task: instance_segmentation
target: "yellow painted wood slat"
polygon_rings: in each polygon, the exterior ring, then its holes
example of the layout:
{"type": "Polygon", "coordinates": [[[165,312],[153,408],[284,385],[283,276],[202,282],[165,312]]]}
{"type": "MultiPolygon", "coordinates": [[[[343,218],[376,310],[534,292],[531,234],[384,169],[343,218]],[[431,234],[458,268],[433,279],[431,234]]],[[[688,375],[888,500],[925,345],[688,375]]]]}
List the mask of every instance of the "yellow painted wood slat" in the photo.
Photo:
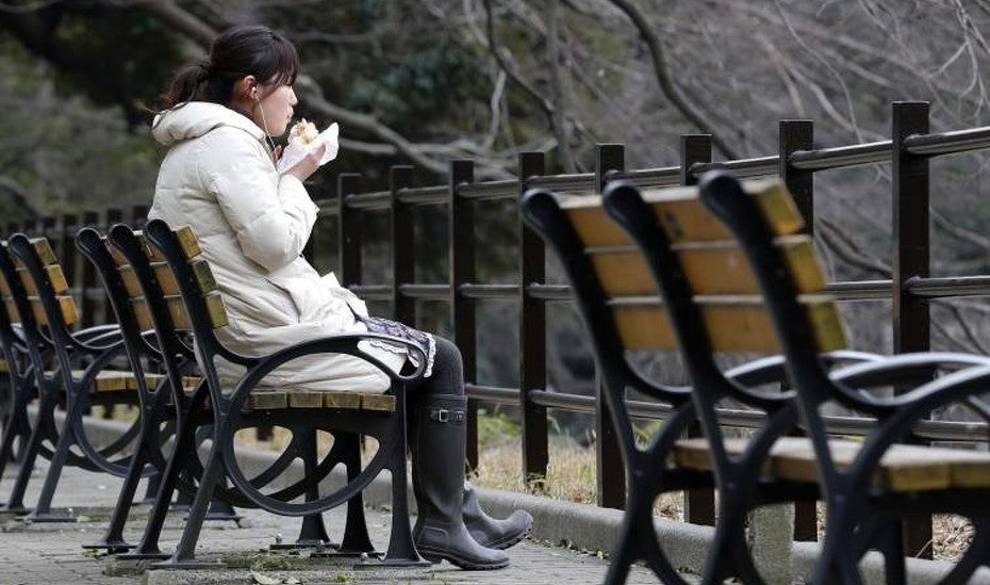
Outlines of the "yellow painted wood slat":
{"type": "MultiPolygon", "coordinates": [[[[955,488],[990,488],[990,453],[978,451],[897,444],[891,447],[883,457],[874,481],[875,486],[898,492],[928,491],[955,488]]],[[[818,482],[816,464],[817,458],[810,440],[805,438],[788,437],[778,440],[771,451],[771,457],[764,472],[786,480],[804,482],[818,482]]],[[[707,439],[686,439],[677,442],[673,454],[676,465],[692,469],[711,470],[710,446],[707,439]]],[[[863,444],[862,442],[834,439],[829,441],[830,452],[837,469],[847,469],[852,465],[863,444]]],[[[726,450],[732,455],[742,455],[748,443],[748,439],[730,439],[725,441],[726,450]]]]}
{"type": "Polygon", "coordinates": [[[359,409],[361,405],[361,395],[353,392],[323,392],[323,404],[325,408],[348,409],[359,409]]]}
{"type": "MultiPolygon", "coordinates": [[[[175,228],[174,232],[179,243],[180,248],[186,259],[192,259],[200,255],[202,252],[197,236],[191,226],[186,225],[175,228]]],[[[165,261],[165,257],[161,253],[152,243],[146,240],[141,232],[137,232],[145,243],[145,252],[150,260],[155,261],[165,261]]]]}
{"type": "MultiPolygon", "coordinates": [[[[762,304],[760,297],[742,297],[716,296],[712,297],[696,297],[713,350],[728,352],[751,352],[772,353],[780,350],[771,317],[762,304]]],[[[656,349],[675,350],[678,346],[666,312],[657,298],[637,300],[626,298],[612,306],[618,330],[625,347],[632,350],[656,349]]],[[[831,298],[817,295],[805,295],[802,300],[814,330],[819,351],[832,351],[846,347],[846,336],[835,303],[831,298]]]]}
{"type": "MultiPolygon", "coordinates": [[[[681,244],[674,247],[682,268],[695,295],[720,295],[759,294],[759,286],[744,252],[732,242],[713,242],[698,244],[681,244]]],[[[656,295],[658,290],[644,258],[638,250],[630,247],[608,247],[587,249],[599,280],[608,296],[645,295],[656,295]]],[[[790,268],[799,294],[820,292],[827,284],[810,237],[805,235],[779,237],[776,243],[783,253],[785,261],[790,268]]]]}
{"type": "Polygon", "coordinates": [[[288,406],[291,408],[323,408],[324,400],[321,392],[302,390],[288,390],[288,406]]]}
{"type": "MultiPolygon", "coordinates": [[[[228,322],[225,306],[222,297],[217,291],[203,296],[211,327],[216,328],[226,326],[228,322]]],[[[181,296],[170,296],[166,298],[166,303],[174,325],[177,330],[188,330],[193,328],[187,313],[181,296]]],[[[148,330],[154,328],[150,310],[143,296],[130,300],[137,320],[142,330],[148,330]]]]}
{"type": "MultiPolygon", "coordinates": [[[[70,326],[74,324],[78,320],[79,316],[74,298],[67,295],[60,295],[55,298],[65,325],[70,326]]],[[[35,319],[39,323],[45,325],[49,324],[41,299],[33,295],[29,300],[35,319]]]]}
{"type": "Polygon", "coordinates": [[[250,393],[246,404],[247,408],[254,410],[267,410],[284,409],[288,407],[288,392],[279,391],[256,390],[250,393]]]}
{"type": "MultiPolygon", "coordinates": [[[[44,269],[48,281],[56,294],[62,294],[69,290],[69,286],[61,266],[57,263],[45,265],[44,269]]],[[[19,268],[17,271],[21,282],[26,292],[31,295],[38,294],[39,289],[36,283],[26,268],[19,268]]]]}
{"type": "MultiPolygon", "coordinates": [[[[204,259],[198,258],[190,261],[190,267],[199,290],[203,293],[208,293],[217,290],[218,286],[208,262],[204,259]]],[[[175,276],[167,262],[161,261],[152,262],[152,270],[164,295],[173,296],[180,294],[179,287],[175,276]]],[[[120,273],[126,289],[131,298],[143,296],[137,276],[130,264],[120,268],[120,273]]]]}
{"type": "MultiPolygon", "coordinates": [[[[642,197],[652,208],[659,222],[673,243],[690,242],[727,241],[734,239],[727,228],[713,215],[706,210],[698,197],[698,187],[647,189],[642,191],[642,197]]],[[[560,195],[557,199],[571,220],[584,246],[604,246],[627,245],[632,242],[625,231],[609,218],[601,206],[601,196],[569,196],[560,195]]],[[[779,180],[745,181],[743,187],[756,201],[766,222],[775,236],[795,234],[804,228],[804,222],[791,196],[779,180]]]]}
{"type": "Polygon", "coordinates": [[[387,412],[392,412],[395,410],[396,402],[395,396],[384,394],[361,394],[361,409],[366,411],[387,412]]]}

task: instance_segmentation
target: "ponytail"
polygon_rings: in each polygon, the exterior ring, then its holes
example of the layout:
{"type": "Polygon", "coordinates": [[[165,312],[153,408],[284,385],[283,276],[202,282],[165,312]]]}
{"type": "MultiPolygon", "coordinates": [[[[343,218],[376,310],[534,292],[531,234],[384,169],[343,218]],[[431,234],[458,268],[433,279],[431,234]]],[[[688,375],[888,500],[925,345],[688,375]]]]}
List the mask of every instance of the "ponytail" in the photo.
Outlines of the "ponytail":
{"type": "Polygon", "coordinates": [[[204,88],[210,77],[210,63],[207,59],[185,67],[175,76],[167,91],[160,98],[164,109],[170,109],[181,103],[201,99],[204,92],[204,88]]]}

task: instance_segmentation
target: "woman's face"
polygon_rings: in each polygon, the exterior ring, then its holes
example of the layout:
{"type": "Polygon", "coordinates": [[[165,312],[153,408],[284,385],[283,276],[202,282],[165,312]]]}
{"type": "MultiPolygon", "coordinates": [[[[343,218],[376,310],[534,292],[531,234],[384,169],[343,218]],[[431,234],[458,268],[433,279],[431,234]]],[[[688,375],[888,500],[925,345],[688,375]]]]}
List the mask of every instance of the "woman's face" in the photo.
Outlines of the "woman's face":
{"type": "Polygon", "coordinates": [[[274,86],[258,86],[258,99],[251,110],[253,121],[271,136],[282,136],[285,132],[293,114],[293,108],[298,102],[292,87],[288,85],[274,86]]]}

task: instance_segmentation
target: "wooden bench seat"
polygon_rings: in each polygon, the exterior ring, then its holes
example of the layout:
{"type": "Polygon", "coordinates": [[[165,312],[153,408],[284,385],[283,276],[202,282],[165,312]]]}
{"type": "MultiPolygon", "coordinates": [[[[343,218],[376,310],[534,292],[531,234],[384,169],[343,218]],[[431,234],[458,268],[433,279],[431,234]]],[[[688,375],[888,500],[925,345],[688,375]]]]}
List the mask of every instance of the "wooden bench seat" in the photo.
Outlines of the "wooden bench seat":
{"type": "MultiPolygon", "coordinates": [[[[906,492],[940,490],[952,488],[990,488],[990,452],[898,444],[891,447],[882,458],[875,479],[875,485],[896,492],[906,492]]],[[[807,438],[787,437],[777,441],[772,449],[766,472],[779,479],[802,482],[817,482],[816,458],[811,441],[807,438]]],[[[680,467],[706,471],[712,470],[709,442],[706,438],[678,440],[672,454],[673,462],[680,467]]],[[[829,445],[834,464],[840,470],[848,469],[864,444],[858,441],[831,439],[829,445]]],[[[735,438],[724,441],[727,452],[732,455],[742,455],[750,439],[735,438]]]]}
{"type": "Polygon", "coordinates": [[[305,390],[291,390],[256,390],[249,395],[247,406],[250,409],[267,410],[293,408],[327,408],[390,413],[395,410],[395,397],[391,395],[372,393],[342,392],[320,392],[305,390]]]}

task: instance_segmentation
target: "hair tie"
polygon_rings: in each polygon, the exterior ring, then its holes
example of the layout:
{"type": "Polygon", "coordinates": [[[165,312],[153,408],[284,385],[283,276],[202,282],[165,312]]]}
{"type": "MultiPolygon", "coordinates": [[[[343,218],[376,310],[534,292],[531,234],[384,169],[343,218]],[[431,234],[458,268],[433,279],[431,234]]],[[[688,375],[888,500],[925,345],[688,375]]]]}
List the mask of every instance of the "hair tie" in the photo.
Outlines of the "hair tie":
{"type": "Polygon", "coordinates": [[[212,73],[212,62],[208,60],[203,60],[195,64],[199,69],[197,76],[198,81],[202,82],[208,80],[212,73]]]}

